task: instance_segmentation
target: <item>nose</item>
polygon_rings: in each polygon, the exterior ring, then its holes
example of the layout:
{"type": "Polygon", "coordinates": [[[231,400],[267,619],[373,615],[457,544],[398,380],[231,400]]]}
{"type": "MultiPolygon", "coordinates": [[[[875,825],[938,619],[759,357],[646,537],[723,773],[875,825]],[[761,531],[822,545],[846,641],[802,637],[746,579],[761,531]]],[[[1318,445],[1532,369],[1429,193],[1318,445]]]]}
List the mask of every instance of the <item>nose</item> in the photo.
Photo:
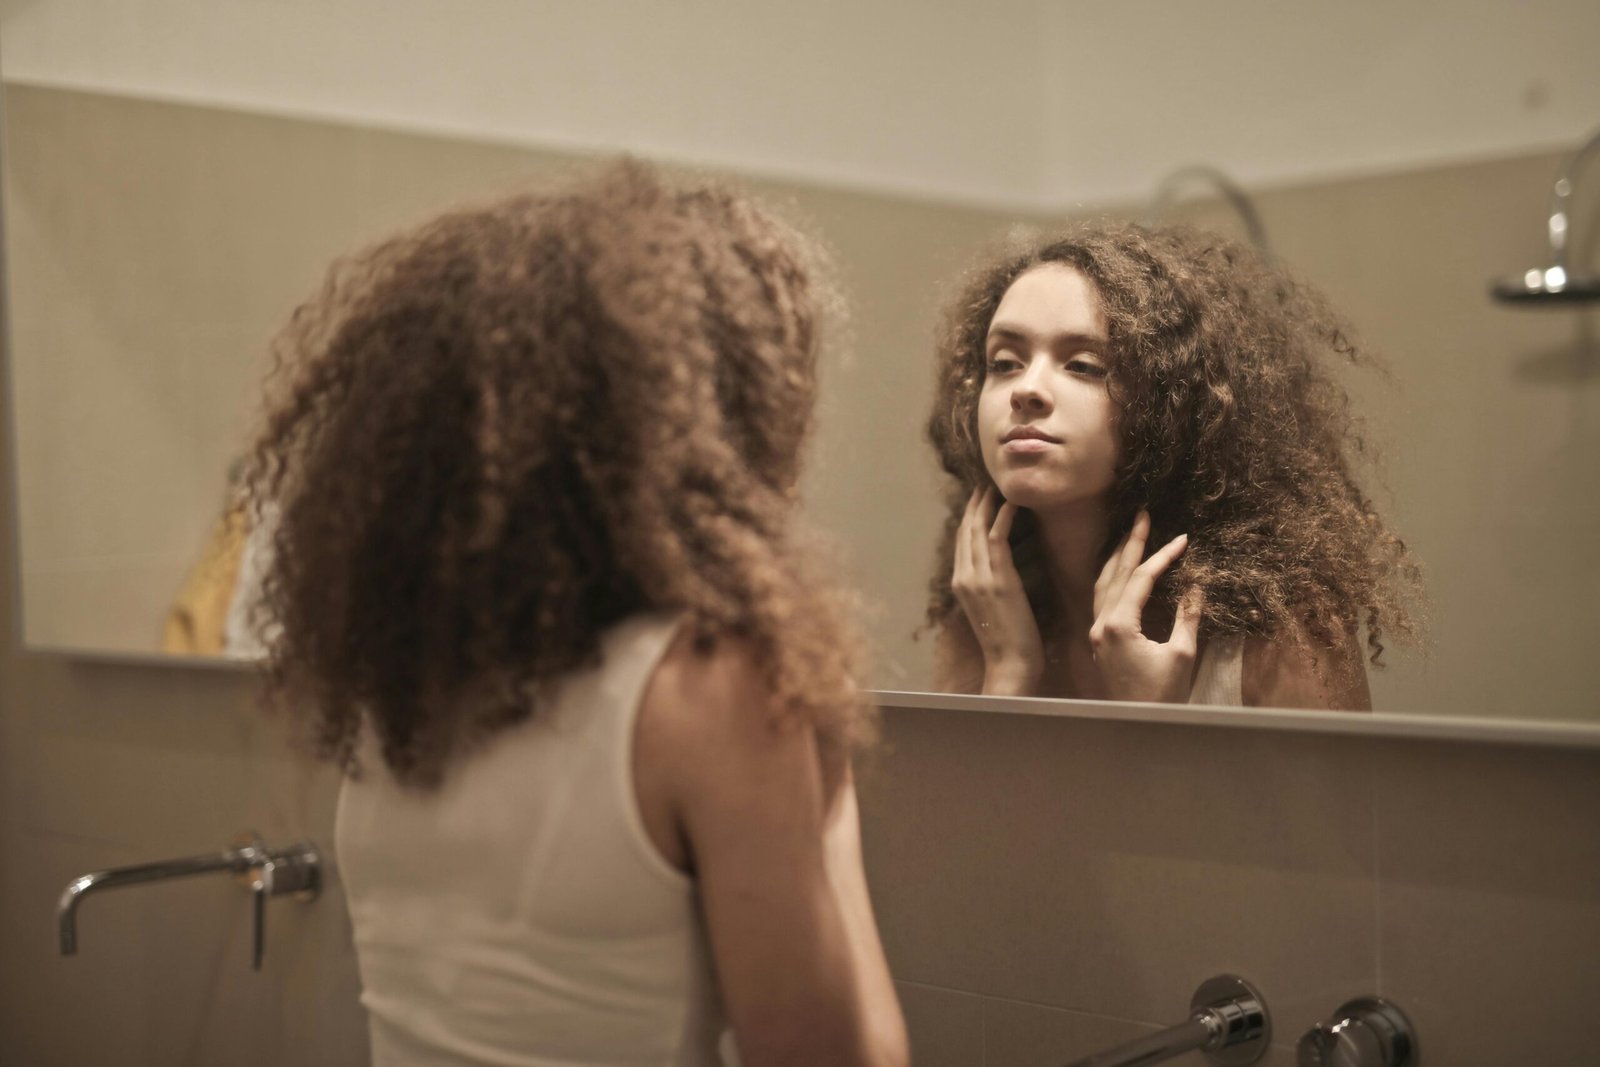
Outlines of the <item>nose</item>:
{"type": "Polygon", "coordinates": [[[1011,405],[1014,411],[1026,411],[1034,413],[1047,413],[1053,406],[1049,392],[1044,387],[1042,377],[1045,372],[1040,361],[1035,361],[1014,379],[1011,395],[1011,405]]]}

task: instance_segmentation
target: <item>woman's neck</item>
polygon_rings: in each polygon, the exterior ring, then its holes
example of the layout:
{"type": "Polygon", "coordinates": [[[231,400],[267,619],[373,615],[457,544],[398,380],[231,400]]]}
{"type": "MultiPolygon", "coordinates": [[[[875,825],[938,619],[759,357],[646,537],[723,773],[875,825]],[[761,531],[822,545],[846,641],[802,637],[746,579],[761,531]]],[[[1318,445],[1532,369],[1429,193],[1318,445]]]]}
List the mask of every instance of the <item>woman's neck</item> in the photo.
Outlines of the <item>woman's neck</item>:
{"type": "Polygon", "coordinates": [[[1051,511],[1035,511],[1043,553],[1045,569],[1061,614],[1061,621],[1069,633],[1086,633],[1094,620],[1094,586],[1102,567],[1101,552],[1110,531],[1110,513],[1103,501],[1090,501],[1051,511]]]}

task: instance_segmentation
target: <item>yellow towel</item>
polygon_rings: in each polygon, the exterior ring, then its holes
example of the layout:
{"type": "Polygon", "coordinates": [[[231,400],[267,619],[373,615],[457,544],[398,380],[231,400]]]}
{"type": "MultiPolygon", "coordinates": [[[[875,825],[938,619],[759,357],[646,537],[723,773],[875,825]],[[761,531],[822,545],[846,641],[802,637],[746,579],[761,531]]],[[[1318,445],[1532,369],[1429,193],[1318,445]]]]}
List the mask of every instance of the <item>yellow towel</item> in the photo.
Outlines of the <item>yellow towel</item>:
{"type": "Polygon", "coordinates": [[[190,570],[166,618],[161,648],[165,652],[175,654],[222,655],[224,628],[248,534],[248,519],[243,504],[236,504],[227,509],[213,527],[200,558],[190,570]]]}

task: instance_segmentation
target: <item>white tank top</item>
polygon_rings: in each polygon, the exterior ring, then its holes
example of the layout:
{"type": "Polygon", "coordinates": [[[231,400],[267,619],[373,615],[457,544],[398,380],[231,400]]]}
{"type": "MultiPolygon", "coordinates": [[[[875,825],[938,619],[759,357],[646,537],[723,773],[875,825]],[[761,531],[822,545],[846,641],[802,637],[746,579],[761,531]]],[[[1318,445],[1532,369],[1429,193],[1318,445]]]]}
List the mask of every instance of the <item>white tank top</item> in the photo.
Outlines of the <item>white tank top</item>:
{"type": "Polygon", "coordinates": [[[336,855],[348,902],[376,1066],[439,1065],[693,1067],[720,1063],[715,1050],[724,1026],[693,881],[667,863],[648,838],[634,795],[631,760],[635,720],[645,687],[676,629],[671,618],[644,615],[619,624],[602,638],[602,664],[564,679],[530,721],[505,730],[452,770],[441,789],[426,794],[400,790],[369,741],[361,756],[365,774],[342,787],[336,821],[336,855]]]}
{"type": "Polygon", "coordinates": [[[1196,668],[1188,703],[1195,704],[1237,706],[1242,705],[1242,674],[1243,640],[1237,637],[1220,637],[1207,640],[1201,650],[1196,668]]]}

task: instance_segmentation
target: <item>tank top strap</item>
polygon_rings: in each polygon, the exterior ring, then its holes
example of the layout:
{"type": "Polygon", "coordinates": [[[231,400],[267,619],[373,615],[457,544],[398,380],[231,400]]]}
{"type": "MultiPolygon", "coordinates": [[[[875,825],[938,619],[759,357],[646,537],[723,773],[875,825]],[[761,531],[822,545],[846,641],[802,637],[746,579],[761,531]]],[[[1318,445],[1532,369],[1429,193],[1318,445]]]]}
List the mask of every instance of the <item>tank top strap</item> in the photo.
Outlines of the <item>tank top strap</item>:
{"type": "Polygon", "coordinates": [[[611,709],[614,720],[612,728],[631,732],[644,694],[662,657],[676,634],[680,621],[676,613],[652,612],[635,615],[613,625],[600,638],[600,665],[595,669],[578,673],[570,679],[572,689],[558,696],[558,705],[574,700],[611,709]]]}
{"type": "Polygon", "coordinates": [[[1196,704],[1238,706],[1242,704],[1242,674],[1243,640],[1236,636],[1207,638],[1201,650],[1188,703],[1196,704]]]}
{"type": "Polygon", "coordinates": [[[604,754],[609,801],[604,807],[619,816],[639,859],[658,877],[678,888],[689,888],[690,876],[670,865],[651,840],[635,793],[633,777],[633,752],[637,721],[649,683],[679,628],[680,617],[666,612],[636,615],[612,627],[602,638],[603,668],[586,679],[604,689],[604,693],[590,692],[573,701],[587,714],[601,713],[605,718],[600,728],[604,735],[599,745],[604,754]]]}

